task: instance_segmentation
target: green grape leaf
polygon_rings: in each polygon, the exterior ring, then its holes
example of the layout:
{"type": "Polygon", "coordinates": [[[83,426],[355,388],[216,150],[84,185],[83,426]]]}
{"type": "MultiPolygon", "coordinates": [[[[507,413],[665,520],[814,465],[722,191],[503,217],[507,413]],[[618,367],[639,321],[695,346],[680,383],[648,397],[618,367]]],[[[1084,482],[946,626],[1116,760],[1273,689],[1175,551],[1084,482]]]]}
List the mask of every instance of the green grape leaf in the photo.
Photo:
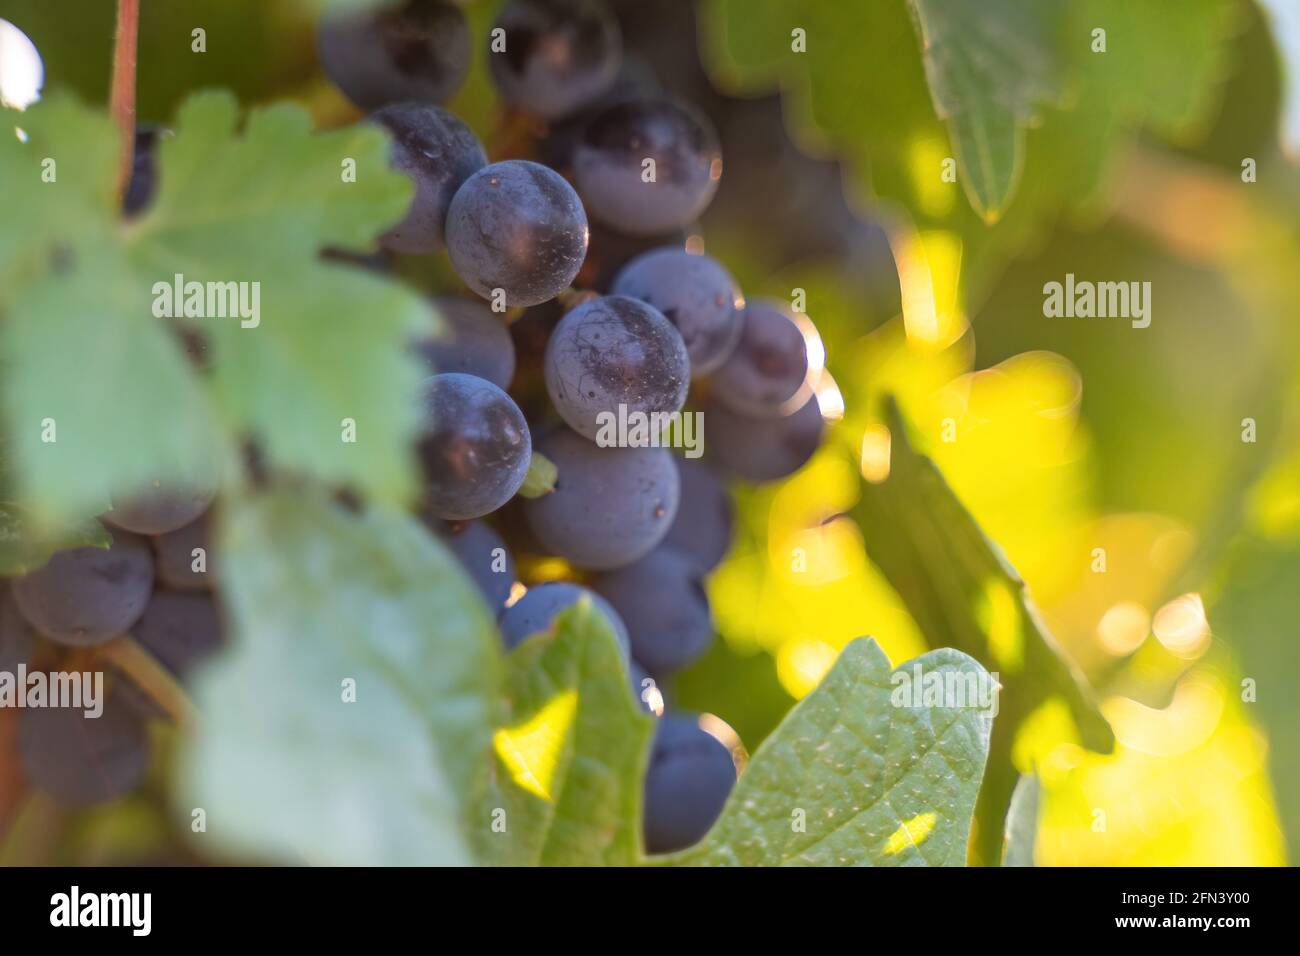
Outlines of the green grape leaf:
{"type": "Polygon", "coordinates": [[[997,221],[1013,193],[1023,157],[1023,127],[1036,120],[1039,103],[1060,97],[1060,82],[1054,62],[1054,37],[1064,6],[1061,0],[1002,0],[973,4],[910,0],[921,41],[926,72],[937,114],[947,122],[969,201],[985,221],[997,221]]]}
{"type": "Polygon", "coordinates": [[[358,517],[316,493],[300,490],[271,492],[230,503],[222,521],[222,598],[235,635],[231,649],[199,675],[193,687],[199,726],[180,766],[178,808],[206,810],[208,838],[227,852],[338,865],[468,864],[474,861],[464,828],[488,784],[490,735],[496,723],[499,650],[491,619],[455,558],[412,518],[377,507],[358,517]]]}
{"type": "Polygon", "coordinates": [[[513,651],[508,660],[505,687],[508,714],[494,736],[495,782],[481,820],[476,823],[483,858],[504,865],[632,865],[639,858],[643,774],[653,722],[636,704],[624,660],[608,625],[586,600],[560,615],[550,632],[531,637],[513,651]]]}
{"type": "Polygon", "coordinates": [[[1014,789],[1006,819],[1002,865],[1009,867],[1030,867],[1034,866],[1039,821],[1040,783],[1036,775],[1023,775],[1014,789]]]}
{"type": "Polygon", "coordinates": [[[73,523],[62,528],[32,527],[28,515],[19,503],[0,500],[0,576],[17,576],[43,566],[54,553],[63,550],[84,547],[108,548],[111,543],[111,536],[99,521],[89,520],[73,523]]]}
{"type": "Polygon", "coordinates": [[[159,148],[159,193],[145,216],[121,222],[115,197],[116,133],[107,119],[57,95],[23,113],[2,114],[25,131],[27,141],[0,135],[0,177],[9,207],[0,228],[0,357],[8,368],[1,387],[15,493],[41,521],[56,524],[104,511],[113,492],[157,480],[210,479],[215,460],[245,437],[256,437],[271,466],[304,471],[391,502],[411,492],[410,438],[417,426],[419,365],[404,348],[411,334],[430,322],[432,311],[413,293],[370,274],[320,261],[321,246],[368,247],[374,235],[400,216],[412,194],[410,179],[388,169],[385,133],[369,125],[312,135],[305,112],[287,105],[254,111],[240,136],[234,98],[216,92],[190,98],[159,148]],[[177,331],[182,324],[211,343],[211,377],[198,376],[187,361],[177,331]],[[204,317],[185,313],[187,304],[198,304],[204,317]]]}
{"type": "Polygon", "coordinates": [[[909,686],[919,690],[932,681],[996,691],[987,671],[967,655],[948,649],[929,652],[893,671],[885,654],[874,640],[860,639],[848,644],[818,688],[797,704],[754,754],[713,828],[699,845],[662,861],[680,865],[964,865],[973,809],[987,757],[992,710],[980,706],[980,697],[899,697],[909,686]]]}

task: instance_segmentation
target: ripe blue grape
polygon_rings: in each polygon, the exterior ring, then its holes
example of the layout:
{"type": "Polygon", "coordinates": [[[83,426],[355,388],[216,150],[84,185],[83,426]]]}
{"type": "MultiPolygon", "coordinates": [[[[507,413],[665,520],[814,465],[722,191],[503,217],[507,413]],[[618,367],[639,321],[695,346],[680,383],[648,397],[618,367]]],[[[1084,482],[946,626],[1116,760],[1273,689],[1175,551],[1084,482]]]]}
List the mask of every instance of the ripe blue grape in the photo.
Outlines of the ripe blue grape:
{"type": "Polygon", "coordinates": [[[814,395],[797,411],[784,418],[754,418],[739,414],[720,404],[712,403],[703,412],[705,457],[736,477],[755,483],[775,481],[793,474],[809,460],[819,447],[824,430],[824,422],[817,399],[814,395]]]}
{"type": "Polygon", "coordinates": [[[627,628],[621,618],[603,598],[587,589],[568,582],[548,582],[531,588],[514,604],[505,610],[500,619],[501,634],[507,648],[512,649],[534,634],[549,630],[558,614],[583,598],[589,599],[594,610],[603,616],[613,632],[625,658],[628,654],[629,640],[627,628]]]}
{"type": "Polygon", "coordinates": [[[495,615],[504,607],[516,579],[515,562],[500,536],[486,522],[474,521],[459,527],[445,530],[443,539],[480,591],[491,613],[495,615]]]}
{"type": "Polygon", "coordinates": [[[489,53],[489,70],[505,102],[539,118],[553,120],[570,114],[604,94],[617,78],[622,54],[621,39],[616,21],[598,0],[511,0],[499,14],[495,26],[505,31],[505,51],[489,53]]]}
{"type": "Polygon", "coordinates": [[[459,372],[484,378],[504,390],[508,388],[514,375],[516,360],[515,348],[507,325],[483,303],[461,297],[443,296],[436,299],[436,305],[444,326],[436,337],[424,339],[416,343],[416,350],[429,363],[431,372],[459,372]]]}
{"type": "Polygon", "coordinates": [[[662,312],[679,331],[686,345],[693,375],[707,374],[718,368],[736,348],[741,332],[741,311],[744,300],[733,278],[721,264],[708,255],[693,255],[678,247],[664,247],[641,254],[626,265],[614,280],[610,291],[645,301],[662,312]]]}
{"type": "Polygon", "coordinates": [[[455,194],[446,223],[446,240],[452,263],[461,279],[480,296],[491,300],[499,289],[507,306],[532,306],[553,298],[569,286],[580,269],[587,251],[588,231],[586,213],[575,191],[561,176],[543,165],[523,160],[510,160],[485,167],[470,177],[455,194]]]}
{"type": "Polygon", "coordinates": [[[754,417],[781,417],[802,406],[810,393],[808,347],[801,329],[793,315],[780,303],[773,300],[759,300],[750,303],[743,311],[740,340],[731,355],[713,375],[713,394],[717,401],[742,414],[754,417]]]}
{"type": "Polygon", "coordinates": [[[118,528],[138,534],[158,535],[174,531],[190,523],[207,510],[215,496],[215,488],[211,485],[204,487],[198,483],[161,482],[156,480],[148,485],[125,495],[113,495],[111,510],[102,515],[104,521],[118,528]]]}
{"type": "Polygon", "coordinates": [[[10,586],[7,582],[0,582],[0,672],[14,672],[18,665],[30,661],[35,641],[35,634],[30,624],[22,615],[18,608],[10,586]]]}
{"type": "Polygon", "coordinates": [[[587,301],[565,315],[550,338],[545,357],[546,388],[557,411],[575,431],[595,441],[602,426],[602,413],[612,414],[617,419],[622,405],[628,413],[647,414],[679,412],[686,399],[690,373],[689,358],[681,336],[658,310],[638,300],[622,296],[607,296],[587,301]]]}
{"type": "Polygon", "coordinates": [[[497,510],[517,492],[527,472],[531,454],[530,434],[522,412],[506,393],[487,380],[462,373],[445,373],[431,377],[424,383],[424,399],[427,418],[418,446],[427,481],[426,496],[431,514],[446,520],[469,520],[497,510]]]}
{"type": "Polygon", "coordinates": [[[174,531],[153,537],[156,576],[160,583],[169,588],[181,590],[204,590],[212,588],[216,568],[211,547],[211,512],[210,509],[188,524],[174,531]],[[195,550],[201,550],[202,555],[196,555],[195,550]]]}
{"type": "Polygon", "coordinates": [[[110,548],[84,547],[61,552],[53,556],[46,565],[15,580],[12,585],[14,597],[24,617],[41,633],[58,642],[77,646],[98,644],[127,631],[140,617],[148,603],[154,580],[153,558],[147,542],[133,535],[116,532],[110,548]]]}
{"type": "Polygon", "coordinates": [[[81,708],[56,707],[32,708],[21,711],[18,728],[18,747],[26,777],[32,785],[66,807],[83,807],[110,801],[133,790],[143,779],[148,763],[148,739],[144,722],[121,695],[110,691],[103,702],[103,713],[95,718],[87,717],[81,708]]]}
{"type": "Polygon", "coordinates": [[[431,104],[401,103],[386,107],[373,114],[372,119],[382,124],[392,135],[390,166],[410,177],[416,186],[416,192],[404,219],[379,237],[381,246],[398,253],[421,254],[433,252],[443,245],[445,222],[453,197],[465,180],[487,164],[487,156],[480,141],[463,122],[445,109],[431,104]]]}
{"type": "Polygon", "coordinates": [[[593,580],[592,586],[619,614],[627,625],[633,657],[652,674],[661,678],[697,659],[708,647],[715,635],[704,583],[704,570],[686,555],[668,546],[660,545],[643,558],[629,565],[600,575],[593,580]]]}
{"type": "Polygon", "coordinates": [[[718,740],[699,727],[697,718],[671,713],[659,719],[645,780],[644,833],[646,851],[653,853],[669,853],[691,846],[704,837],[717,819],[736,781],[736,770],[730,751],[718,740]]]}
{"type": "Polygon", "coordinates": [[[578,188],[592,216],[620,231],[636,235],[653,235],[680,229],[695,221],[711,201],[721,175],[722,159],[716,134],[706,119],[692,109],[668,100],[644,100],[615,103],[591,121],[574,151],[573,166],[578,188]]]}
{"type": "Polygon", "coordinates": [[[645,555],[661,541],[673,521],[678,506],[679,480],[670,452],[663,448],[601,448],[569,429],[558,429],[539,442],[539,450],[558,467],[558,477],[553,492],[525,503],[525,515],[534,534],[545,548],[581,569],[606,570],[626,565],[645,555]]]}
{"type": "Polygon", "coordinates": [[[730,548],[733,534],[734,512],[730,496],[723,482],[714,470],[699,460],[678,459],[681,493],[677,515],[664,540],[664,545],[673,547],[695,560],[703,570],[710,571],[719,564],[730,548]]]}
{"type": "MultiPolygon", "coordinates": [[[[144,613],[132,629],[131,634],[142,647],[154,656],[161,665],[183,683],[188,680],[196,668],[219,651],[224,643],[224,629],[216,601],[210,594],[199,592],[176,592],[159,590],[154,593],[144,613]]],[[[160,706],[132,683],[129,677],[124,677],[115,690],[141,714],[151,718],[165,716],[160,706]]]]}
{"type": "Polygon", "coordinates": [[[340,12],[323,17],[318,34],[318,53],[322,68],[339,89],[359,108],[370,110],[405,101],[442,103],[451,97],[464,81],[471,61],[470,35],[464,14],[456,7],[440,0],[404,0],[400,5],[340,12]]]}

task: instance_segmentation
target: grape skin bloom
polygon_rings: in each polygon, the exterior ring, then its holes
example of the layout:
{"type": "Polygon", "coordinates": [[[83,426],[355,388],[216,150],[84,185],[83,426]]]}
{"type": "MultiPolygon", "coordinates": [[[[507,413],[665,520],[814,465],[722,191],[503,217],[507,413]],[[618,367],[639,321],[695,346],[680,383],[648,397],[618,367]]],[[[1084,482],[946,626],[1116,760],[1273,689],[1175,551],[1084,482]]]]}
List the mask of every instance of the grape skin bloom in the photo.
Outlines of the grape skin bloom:
{"type": "Polygon", "coordinates": [[[504,304],[511,307],[536,305],[553,298],[570,286],[585,260],[588,241],[587,213],[574,190],[559,174],[542,165],[524,160],[509,160],[484,167],[468,179],[455,194],[446,223],[446,242],[456,273],[476,294],[493,301],[496,289],[504,292],[504,304]]]}
{"type": "Polygon", "coordinates": [[[576,432],[596,441],[604,415],[620,416],[620,405],[630,414],[677,413],[685,403],[690,377],[689,356],[680,334],[656,308],[625,296],[608,296],[587,301],[564,316],[549,340],[544,363],[547,390],[557,411],[576,432]]]}

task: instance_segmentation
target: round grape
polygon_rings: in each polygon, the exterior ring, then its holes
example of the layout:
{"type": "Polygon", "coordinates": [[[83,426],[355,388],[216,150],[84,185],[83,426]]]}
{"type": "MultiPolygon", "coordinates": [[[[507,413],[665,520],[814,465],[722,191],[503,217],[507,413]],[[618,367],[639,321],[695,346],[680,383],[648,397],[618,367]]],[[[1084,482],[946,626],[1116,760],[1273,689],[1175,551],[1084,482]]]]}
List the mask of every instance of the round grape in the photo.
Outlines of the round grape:
{"type": "Polygon", "coordinates": [[[437,336],[416,342],[415,348],[428,363],[432,372],[460,372],[486,379],[504,390],[508,388],[515,372],[516,356],[513,341],[508,326],[483,303],[460,297],[445,296],[436,298],[436,306],[444,325],[437,336]]]}
{"type": "Polygon", "coordinates": [[[465,520],[480,517],[498,509],[517,492],[527,472],[531,455],[530,432],[521,410],[505,392],[487,380],[460,373],[443,373],[427,380],[424,387],[427,422],[418,445],[427,481],[426,494],[431,513],[445,520],[465,520]]]}
{"type": "MultiPolygon", "coordinates": [[[[182,682],[186,682],[198,666],[218,652],[224,644],[224,630],[215,598],[207,593],[156,591],[142,616],[132,629],[132,637],[168,671],[182,682]]],[[[115,690],[142,715],[151,718],[165,716],[162,708],[125,675],[115,690]]]]}
{"type": "Polygon", "coordinates": [[[148,739],[144,722],[123,698],[111,692],[103,702],[103,713],[95,718],[87,717],[82,708],[52,707],[23,709],[19,717],[18,746],[27,780],[65,807],[83,807],[110,801],[133,790],[143,779],[148,763],[148,739]]]}
{"type": "Polygon", "coordinates": [[[598,576],[591,585],[619,614],[627,625],[633,656],[653,675],[663,677],[697,659],[708,647],[715,635],[704,583],[704,571],[694,561],[674,549],[661,545],[636,562],[598,576]]]}
{"type": "Polygon", "coordinates": [[[459,528],[447,530],[443,539],[471,578],[494,615],[501,611],[509,597],[516,578],[515,562],[500,536],[485,522],[473,521],[459,528]]]}
{"type": "Polygon", "coordinates": [[[651,853],[669,853],[689,847],[703,838],[719,816],[736,781],[735,765],[728,747],[699,727],[697,718],[672,713],[659,719],[644,785],[644,833],[646,850],[651,853]]]}
{"type": "Polygon", "coordinates": [[[488,160],[481,143],[464,123],[445,109],[431,104],[404,103],[387,106],[373,114],[372,119],[387,128],[392,136],[390,167],[408,175],[416,185],[416,192],[404,219],[379,237],[380,244],[391,251],[407,254],[425,254],[439,249],[443,245],[445,221],[454,195],[469,176],[486,166],[488,160]]]}
{"type": "Polygon", "coordinates": [[[743,310],[740,340],[730,356],[713,375],[713,394],[717,401],[740,413],[754,417],[781,417],[802,406],[811,392],[808,346],[798,322],[783,305],[770,299],[752,302],[743,310]]]}
{"type": "Polygon", "coordinates": [[[653,549],[668,531],[677,510],[679,493],[678,476],[670,453],[662,448],[601,448],[568,429],[560,429],[547,436],[539,448],[558,468],[558,477],[554,491],[524,504],[529,525],[543,546],[578,567],[595,570],[611,569],[633,562],[653,549]]]}
{"type": "Polygon", "coordinates": [[[211,534],[211,510],[207,510],[192,522],[174,531],[152,538],[155,560],[155,569],[158,581],[169,588],[181,590],[199,590],[212,589],[215,571],[214,555],[210,546],[211,534]]]}
{"type": "Polygon", "coordinates": [[[707,374],[718,368],[736,348],[741,332],[741,310],[745,302],[733,278],[721,264],[708,255],[692,255],[678,247],[666,247],[643,253],[627,264],[614,280],[611,292],[645,301],[663,313],[681,334],[690,356],[692,374],[707,374]]]}
{"type": "Polygon", "coordinates": [[[112,500],[113,508],[102,516],[104,521],[120,529],[138,534],[158,535],[174,531],[192,522],[208,509],[216,494],[215,488],[154,480],[148,487],[121,496],[115,495],[112,500]]]}
{"type": "Polygon", "coordinates": [[[149,547],[143,539],[124,533],[115,533],[110,548],[83,547],[57,553],[45,566],[14,581],[12,586],[15,599],[24,617],[41,633],[58,642],[77,646],[98,644],[128,631],[140,617],[148,603],[154,580],[153,560],[149,547]]]}
{"type": "Polygon", "coordinates": [[[817,399],[814,395],[797,411],[788,417],[776,419],[747,417],[714,402],[703,411],[705,456],[728,472],[749,482],[761,483],[779,480],[793,474],[809,460],[820,445],[824,430],[824,422],[817,399]]]}
{"type": "Polygon", "coordinates": [[[614,609],[601,597],[585,588],[566,582],[548,582],[530,588],[520,599],[503,613],[500,622],[502,638],[507,648],[513,649],[530,636],[550,629],[559,614],[583,598],[589,599],[594,609],[605,618],[613,633],[625,658],[628,656],[629,638],[626,626],[614,609]]]}
{"type": "Polygon", "coordinates": [[[707,120],[694,111],[666,99],[617,102],[590,122],[574,152],[573,167],[579,190],[592,216],[623,232],[638,235],[660,234],[684,227],[696,220],[713,198],[721,173],[722,161],[717,137],[707,120]]]}
{"type": "Polygon", "coordinates": [[[406,0],[395,7],[390,6],[341,12],[323,17],[318,36],[318,52],[322,67],[333,82],[358,107],[369,110],[404,101],[441,103],[450,98],[463,83],[471,63],[471,40],[465,16],[457,7],[439,0],[406,0]]]}
{"type": "Polygon", "coordinates": [[[686,399],[690,373],[689,358],[681,336],[657,309],[624,295],[592,299],[566,314],[550,337],[545,358],[545,384],[556,410],[575,431],[603,445],[615,444],[617,434],[601,436],[607,421],[612,425],[623,418],[620,407],[639,416],[679,412],[686,399]]]}
{"type": "Polygon", "coordinates": [[[677,515],[664,540],[664,545],[671,546],[695,560],[704,571],[712,570],[721,562],[730,548],[733,534],[734,512],[730,496],[718,473],[698,460],[680,458],[677,462],[681,492],[677,515]]]}
{"type": "Polygon", "coordinates": [[[505,31],[505,50],[489,54],[489,70],[505,102],[541,119],[553,120],[570,114],[604,94],[616,80],[622,55],[621,39],[617,23],[602,4],[593,0],[512,0],[500,12],[495,25],[505,31]]]}

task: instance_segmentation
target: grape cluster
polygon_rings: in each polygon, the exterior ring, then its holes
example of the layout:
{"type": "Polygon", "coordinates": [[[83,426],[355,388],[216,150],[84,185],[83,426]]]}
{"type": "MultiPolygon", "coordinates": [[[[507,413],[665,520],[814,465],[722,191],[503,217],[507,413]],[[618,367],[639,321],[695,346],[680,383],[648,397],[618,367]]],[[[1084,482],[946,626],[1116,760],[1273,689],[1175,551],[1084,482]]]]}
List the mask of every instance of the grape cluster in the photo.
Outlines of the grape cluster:
{"type": "MultiPolygon", "coordinates": [[[[423,473],[421,517],[452,551],[492,613],[505,649],[551,629],[562,610],[585,601],[609,623],[624,657],[633,700],[659,719],[645,783],[644,845],[666,853],[696,842],[714,822],[737,777],[732,748],[702,728],[701,716],[663,709],[674,674],[706,654],[715,636],[706,583],[732,547],[734,519],[729,483],[778,481],[802,467],[817,450],[825,426],[817,397],[822,351],[812,323],[780,301],[746,300],[728,268],[702,251],[699,221],[722,182],[720,139],[706,113],[668,94],[645,64],[627,59],[619,23],[599,0],[508,0],[485,43],[488,69],[506,107],[510,150],[499,158],[446,106],[467,74],[473,40],[461,9],[442,0],[407,0],[377,9],[326,14],[317,44],[323,69],[342,93],[390,135],[389,165],[415,183],[410,207],[365,250],[326,250],[339,267],[382,269],[411,282],[422,270],[459,275],[463,291],[428,283],[442,332],[410,343],[411,354],[427,365],[415,453],[423,473]],[[664,419],[703,422],[703,444],[679,454],[657,440],[664,419]],[[608,424],[639,417],[653,424],[637,441],[608,424]]],[[[0,591],[0,665],[48,660],[128,634],[181,682],[224,642],[207,534],[215,489],[154,484],[116,497],[104,518],[113,546],[63,552],[0,591]]],[[[72,806],[111,799],[138,784],[148,763],[146,724],[160,710],[126,675],[116,675],[100,721],[75,711],[26,711],[19,744],[31,782],[72,806]]],[[[151,150],[158,133],[144,130],[126,215],[141,215],[156,192],[151,150]]],[[[206,344],[186,338],[186,349],[202,368],[206,344]]]]}
{"type": "MultiPolygon", "coordinates": [[[[497,160],[445,107],[471,41],[460,24],[435,36],[428,25],[459,14],[446,3],[412,1],[384,13],[335,17],[322,28],[320,48],[326,71],[345,94],[395,134],[390,164],[413,179],[417,192],[405,220],[376,239],[387,253],[422,253],[443,246],[451,266],[474,298],[442,292],[434,299],[446,327],[442,336],[413,345],[434,373],[426,384],[427,421],[418,447],[426,476],[423,515],[454,551],[495,615],[506,648],[552,628],[558,613],[584,599],[607,620],[626,657],[633,691],[647,709],[662,700],[661,685],[708,650],[715,633],[705,583],[731,547],[733,516],[727,481],[769,482],[790,475],[810,459],[822,439],[823,419],[817,399],[821,350],[811,323],[779,301],[747,301],[727,267],[699,250],[698,222],[719,187],[723,164],[719,138],[705,113],[667,94],[642,63],[626,61],[619,23],[599,0],[511,0],[503,6],[486,45],[488,70],[509,113],[503,127],[528,130],[525,144],[512,136],[510,157],[497,160]],[[648,419],[699,411],[704,430],[703,459],[687,457],[651,441],[606,440],[603,429],[620,414],[648,419]],[[518,499],[531,463],[543,459],[557,469],[550,492],[518,499]]],[[[718,814],[737,774],[730,750],[685,713],[660,718],[645,786],[645,841],[651,852],[669,852],[699,840],[718,814]]]]}

